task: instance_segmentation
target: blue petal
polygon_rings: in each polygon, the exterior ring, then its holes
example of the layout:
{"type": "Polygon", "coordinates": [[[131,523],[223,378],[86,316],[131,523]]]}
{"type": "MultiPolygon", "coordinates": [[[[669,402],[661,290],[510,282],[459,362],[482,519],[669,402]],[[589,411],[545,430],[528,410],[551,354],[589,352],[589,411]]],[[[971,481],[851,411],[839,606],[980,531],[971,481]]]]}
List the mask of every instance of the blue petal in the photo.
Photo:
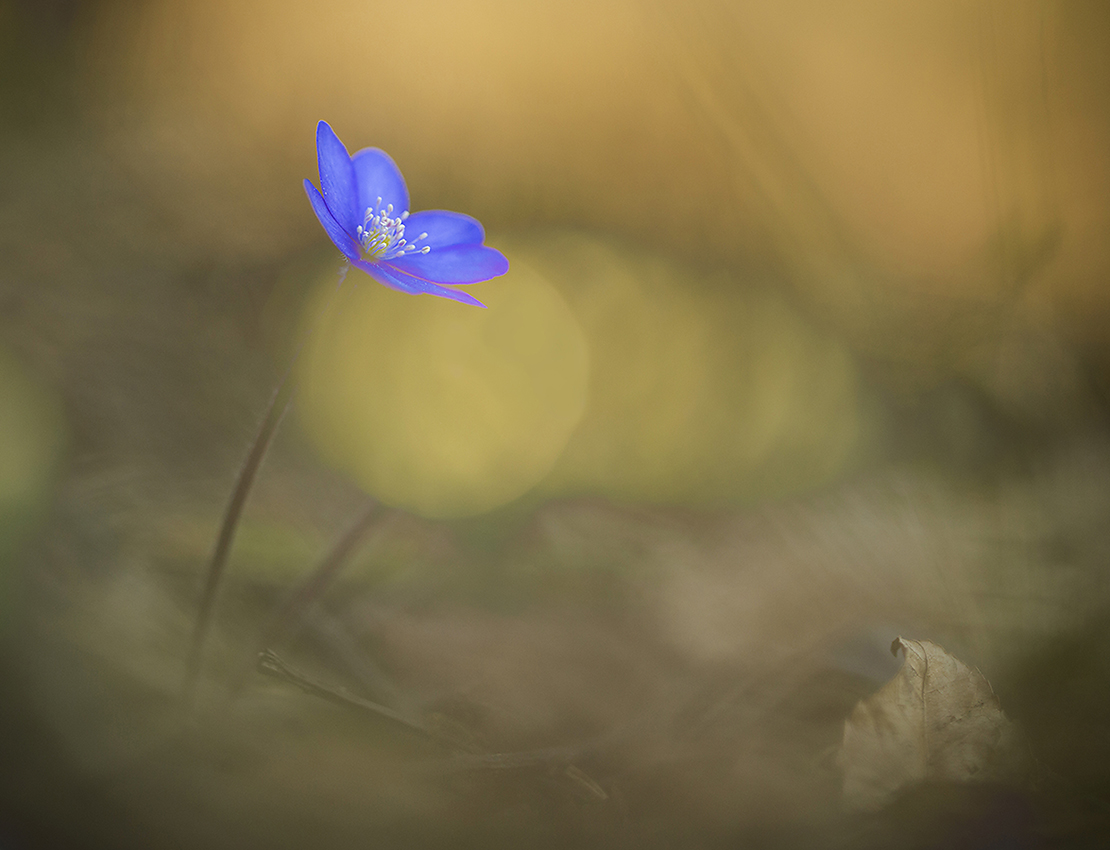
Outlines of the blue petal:
{"type": "Polygon", "coordinates": [[[486,309],[486,305],[477,299],[467,293],[446,287],[435,287],[434,291],[431,291],[430,294],[486,309]]]}
{"type": "Polygon", "coordinates": [[[349,155],[345,147],[326,122],[320,121],[317,130],[317,146],[321,193],[334,219],[350,234],[354,235],[356,226],[361,223],[357,202],[355,172],[349,155]]]}
{"type": "Polygon", "coordinates": [[[359,260],[352,261],[354,265],[371,275],[375,280],[393,289],[414,294],[430,294],[485,308],[484,304],[466,293],[415,277],[382,263],[375,263],[359,260]]]}
{"type": "Polygon", "coordinates": [[[401,281],[395,280],[381,270],[378,263],[356,258],[351,260],[352,264],[372,277],[378,283],[392,289],[409,294],[423,294],[426,290],[421,286],[411,286],[401,281]]]}
{"type": "Polygon", "coordinates": [[[325,200],[310,181],[306,179],[303,184],[315,214],[329,237],[340,251],[352,262],[359,258],[359,250],[357,244],[353,239],[339,224],[333,216],[325,200]]]}
{"type": "Polygon", "coordinates": [[[483,245],[456,245],[451,247],[435,249],[426,254],[416,253],[397,258],[381,264],[390,266],[415,277],[437,283],[452,284],[463,284],[479,282],[504,274],[509,266],[507,259],[497,250],[483,245]]]}
{"type": "Polygon", "coordinates": [[[404,180],[397,166],[385,152],[377,148],[367,148],[357,152],[351,159],[357,184],[357,205],[360,225],[367,209],[376,208],[380,197],[383,210],[389,204],[393,204],[394,216],[409,210],[409,194],[404,180]]]}
{"type": "Polygon", "coordinates": [[[484,238],[484,229],[476,219],[460,213],[437,210],[431,210],[413,213],[406,221],[406,236],[411,241],[422,233],[428,233],[427,237],[418,241],[420,246],[426,245],[435,248],[464,244],[481,244],[484,238]]]}

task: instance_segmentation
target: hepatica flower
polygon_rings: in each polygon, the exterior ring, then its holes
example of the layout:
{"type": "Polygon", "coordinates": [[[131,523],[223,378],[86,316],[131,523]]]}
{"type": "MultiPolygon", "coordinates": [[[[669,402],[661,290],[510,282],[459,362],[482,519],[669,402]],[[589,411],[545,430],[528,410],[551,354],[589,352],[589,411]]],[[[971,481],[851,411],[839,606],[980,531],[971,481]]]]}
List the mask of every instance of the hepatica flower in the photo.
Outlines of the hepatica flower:
{"type": "Polygon", "coordinates": [[[509,261],[497,250],[483,245],[484,231],[477,219],[455,212],[432,210],[410,214],[409,196],[405,181],[393,160],[379,148],[365,148],[351,156],[327,123],[321,120],[316,131],[320,186],[319,191],[307,178],[303,184],[314,211],[326,233],[350,263],[387,287],[414,294],[427,293],[484,307],[476,298],[451,287],[479,282],[506,273],[509,261]]]}

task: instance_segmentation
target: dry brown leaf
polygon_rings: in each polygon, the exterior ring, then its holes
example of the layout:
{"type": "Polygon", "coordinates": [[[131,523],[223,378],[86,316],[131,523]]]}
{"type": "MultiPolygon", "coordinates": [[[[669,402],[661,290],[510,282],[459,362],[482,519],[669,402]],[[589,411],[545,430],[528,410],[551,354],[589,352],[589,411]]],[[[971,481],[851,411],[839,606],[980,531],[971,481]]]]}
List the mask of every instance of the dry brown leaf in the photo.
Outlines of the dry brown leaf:
{"type": "Polygon", "coordinates": [[[1021,761],[1015,726],[1006,718],[987,679],[930,641],[898,638],[891,645],[893,655],[902,649],[906,659],[899,673],[874,694],[858,703],[846,721],[838,762],[843,772],[844,803],[852,809],[877,811],[900,791],[920,782],[965,782],[1010,781],[1018,778],[1021,761]]]}

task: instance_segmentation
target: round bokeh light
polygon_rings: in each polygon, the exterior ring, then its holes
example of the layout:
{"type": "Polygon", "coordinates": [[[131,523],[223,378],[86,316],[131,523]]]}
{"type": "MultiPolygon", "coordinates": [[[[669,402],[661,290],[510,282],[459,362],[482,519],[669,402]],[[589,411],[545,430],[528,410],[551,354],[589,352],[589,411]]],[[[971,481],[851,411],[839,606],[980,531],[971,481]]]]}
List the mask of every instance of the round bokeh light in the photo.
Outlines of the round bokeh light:
{"type": "Polygon", "coordinates": [[[525,493],[549,472],[584,413],[590,359],[584,333],[560,294],[536,270],[516,261],[507,275],[466,289],[490,307],[484,310],[433,297],[405,295],[385,288],[352,271],[336,296],[334,272],[323,278],[308,306],[312,332],[298,367],[301,396],[297,409],[303,427],[327,461],[350,475],[365,489],[383,502],[434,517],[468,516],[488,511],[525,493]]]}

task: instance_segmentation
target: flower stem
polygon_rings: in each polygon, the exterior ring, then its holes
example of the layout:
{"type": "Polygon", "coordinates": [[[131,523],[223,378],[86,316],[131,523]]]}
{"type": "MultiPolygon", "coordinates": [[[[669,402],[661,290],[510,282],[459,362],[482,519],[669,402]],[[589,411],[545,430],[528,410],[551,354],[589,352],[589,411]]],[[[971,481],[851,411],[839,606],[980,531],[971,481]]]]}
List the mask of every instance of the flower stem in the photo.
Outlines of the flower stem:
{"type": "Polygon", "coordinates": [[[203,650],[209,628],[217,592],[225,568],[241,514],[264,457],[280,423],[291,405],[294,383],[291,367],[280,381],[271,398],[248,454],[241,468],[225,512],[214,549],[208,564],[206,581],[194,629],[187,665],[183,696],[186,703],[191,706],[194,697],[202,660],[203,650]]]}
{"type": "MultiPolygon", "coordinates": [[[[192,707],[202,662],[204,645],[209,630],[217,592],[226,566],[241,514],[264,457],[282,420],[291,406],[294,384],[292,377],[294,366],[307,338],[307,333],[294,352],[290,365],[275,389],[237,480],[224,514],[214,550],[208,564],[206,579],[187,660],[182,699],[187,709],[192,707]]],[[[320,313],[327,312],[344,281],[350,266],[346,262],[340,269],[335,289],[320,313]]]]}

